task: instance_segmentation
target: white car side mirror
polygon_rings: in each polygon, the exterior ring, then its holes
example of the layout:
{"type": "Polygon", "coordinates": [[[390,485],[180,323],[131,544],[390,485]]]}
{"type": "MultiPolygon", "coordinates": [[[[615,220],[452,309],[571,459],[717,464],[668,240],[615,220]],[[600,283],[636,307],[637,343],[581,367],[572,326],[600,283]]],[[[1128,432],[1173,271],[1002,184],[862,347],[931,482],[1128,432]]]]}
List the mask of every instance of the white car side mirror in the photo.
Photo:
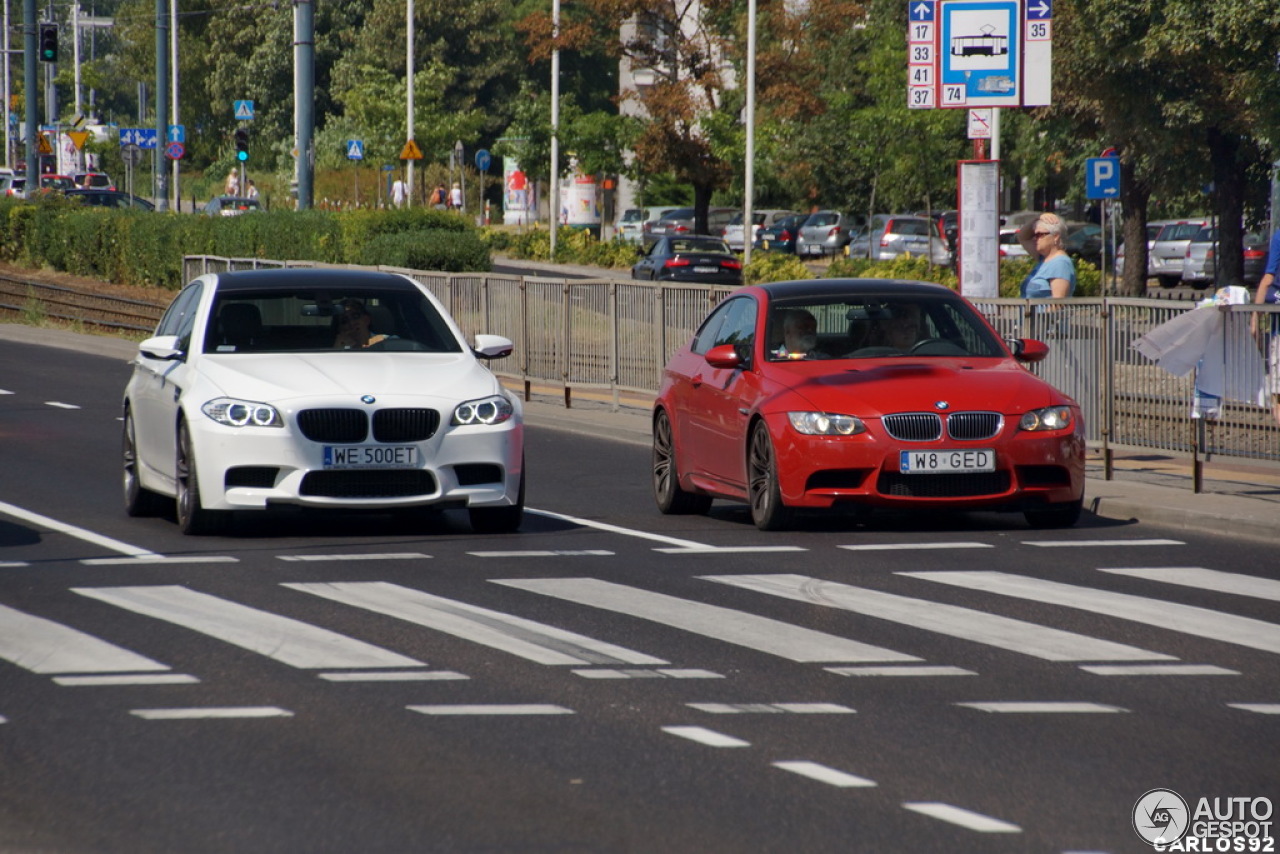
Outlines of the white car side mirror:
{"type": "Polygon", "coordinates": [[[514,347],[513,341],[503,336],[480,334],[475,336],[473,351],[477,357],[489,359],[504,358],[510,355],[514,347]]]}
{"type": "Polygon", "coordinates": [[[179,348],[179,336],[165,335],[146,339],[139,344],[139,354],[155,359],[164,360],[173,360],[181,358],[186,354],[179,348]]]}

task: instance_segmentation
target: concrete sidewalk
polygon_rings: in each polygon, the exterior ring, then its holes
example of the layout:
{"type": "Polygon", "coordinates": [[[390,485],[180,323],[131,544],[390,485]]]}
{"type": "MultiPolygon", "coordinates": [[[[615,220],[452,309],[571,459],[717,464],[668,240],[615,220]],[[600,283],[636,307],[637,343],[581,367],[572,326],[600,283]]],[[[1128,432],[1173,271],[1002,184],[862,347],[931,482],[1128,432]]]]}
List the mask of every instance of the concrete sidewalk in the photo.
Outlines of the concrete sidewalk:
{"type": "MultiPolygon", "coordinates": [[[[1234,537],[1280,542],[1280,468],[1236,462],[1204,465],[1201,493],[1194,492],[1191,460],[1149,452],[1120,454],[1114,459],[1112,480],[1105,480],[1101,455],[1092,456],[1087,466],[1086,509],[1101,518],[1132,520],[1193,532],[1223,534],[1234,537]]],[[[568,408],[562,391],[542,385],[534,388],[525,409],[527,423],[649,447],[651,440],[648,397],[624,396],[617,405],[608,393],[575,390],[568,408]]],[[[136,354],[136,344],[122,339],[0,323],[0,339],[58,347],[128,361],[136,354]]],[[[524,391],[521,383],[507,383],[517,393],[524,391]]]]}

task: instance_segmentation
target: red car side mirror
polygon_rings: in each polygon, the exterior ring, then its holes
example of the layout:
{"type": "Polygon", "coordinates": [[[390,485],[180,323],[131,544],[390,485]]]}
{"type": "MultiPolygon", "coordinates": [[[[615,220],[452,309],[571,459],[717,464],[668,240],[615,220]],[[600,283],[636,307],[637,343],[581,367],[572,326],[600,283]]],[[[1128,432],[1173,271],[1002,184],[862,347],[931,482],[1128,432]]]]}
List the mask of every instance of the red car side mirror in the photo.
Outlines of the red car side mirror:
{"type": "Polygon", "coordinates": [[[1040,340],[1032,339],[1013,339],[1008,342],[1015,358],[1020,361],[1034,363],[1042,360],[1049,354],[1049,346],[1040,340]]]}
{"type": "Polygon", "coordinates": [[[722,344],[712,348],[707,352],[705,359],[712,367],[720,369],[736,369],[744,367],[744,361],[735,345],[731,344],[722,344]]]}

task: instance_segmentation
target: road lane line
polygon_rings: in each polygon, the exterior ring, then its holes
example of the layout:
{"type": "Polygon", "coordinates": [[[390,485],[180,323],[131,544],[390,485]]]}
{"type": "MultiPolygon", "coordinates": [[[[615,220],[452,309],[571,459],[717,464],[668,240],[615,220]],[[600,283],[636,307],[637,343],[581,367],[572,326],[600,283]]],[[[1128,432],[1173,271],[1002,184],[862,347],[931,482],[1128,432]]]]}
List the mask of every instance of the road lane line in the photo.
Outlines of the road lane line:
{"type": "Polygon", "coordinates": [[[318,674],[318,678],[332,682],[390,682],[413,681],[455,681],[470,680],[469,676],[452,671],[429,671],[381,672],[348,672],[322,673],[318,674]]]}
{"type": "Polygon", "coordinates": [[[490,579],[495,583],[642,619],[800,662],[895,662],[918,661],[917,657],[744,612],[591,578],[554,578],[550,579],[490,579]]]}
{"type": "Polygon", "coordinates": [[[57,401],[45,401],[45,405],[66,410],[78,410],[82,408],[78,405],[71,404],[57,401]]]}
{"type": "Polygon", "coordinates": [[[877,783],[872,780],[847,773],[812,761],[796,760],[772,762],[773,766],[826,784],[841,788],[876,787],[877,783]]]}
{"type": "Polygon", "coordinates": [[[161,555],[149,556],[144,556],[135,557],[83,559],[78,562],[83,565],[104,566],[153,565],[229,563],[239,563],[239,558],[232,556],[206,555],[176,556],[165,556],[161,555]]]}
{"type": "Polygon", "coordinates": [[[1200,589],[1280,602],[1280,581],[1276,580],[1197,567],[1135,567],[1131,568],[1099,568],[1100,572],[1161,582],[1200,589]]]}
{"type": "Polygon", "coordinates": [[[572,715],[574,711],[565,707],[551,704],[491,704],[489,705],[412,705],[405,708],[416,713],[431,716],[521,716],[544,715],[572,715]]]}
{"type": "Polygon", "coordinates": [[[0,605],[0,658],[35,673],[44,674],[77,674],[169,671],[168,666],[56,622],[0,605]]]}
{"type": "Polygon", "coordinates": [[[1010,597],[1061,606],[1154,626],[1158,628],[1274,653],[1280,653],[1280,625],[1203,608],[1128,594],[1101,590],[995,571],[950,571],[946,572],[907,572],[902,575],[1010,597]]]}
{"type": "Polygon", "coordinates": [[[724,679],[724,675],[701,669],[691,668],[660,668],[652,670],[604,668],[606,669],[574,670],[570,672],[583,678],[594,679],[672,678],[677,679],[724,679]]]}
{"type": "Polygon", "coordinates": [[[694,548],[655,548],[654,551],[662,553],[675,555],[684,554],[737,554],[770,553],[803,552],[808,551],[806,547],[794,546],[757,546],[723,547],[706,546],[694,548]]]}
{"type": "Polygon", "coordinates": [[[170,674],[132,674],[89,676],[60,676],[53,679],[56,684],[69,687],[80,687],[87,686],[100,687],[104,686],[145,685],[198,684],[200,679],[187,674],[168,673],[170,674]]]}
{"type": "Polygon", "coordinates": [[[1280,704],[1272,703],[1230,703],[1226,704],[1231,708],[1263,714],[1276,715],[1280,715],[1280,704]]]}
{"type": "Polygon", "coordinates": [[[904,802],[903,807],[911,811],[978,832],[989,833],[1019,833],[1023,831],[1017,825],[969,810],[939,802],[904,802]]]}
{"type": "Polygon", "coordinates": [[[807,603],[840,609],[1051,661],[1099,661],[1174,660],[1172,656],[959,606],[918,599],[792,574],[767,575],[701,576],[707,580],[807,603]]]}
{"type": "Polygon", "coordinates": [[[959,542],[927,543],[896,543],[845,545],[837,546],[841,549],[853,551],[889,551],[912,550],[943,550],[996,548],[993,544],[978,542],[961,541],[959,542]]]}
{"type": "Polygon", "coordinates": [[[538,622],[426,593],[422,591],[384,582],[287,583],[282,586],[426,627],[546,665],[660,665],[670,663],[664,660],[538,622]]]}
{"type": "Polygon", "coordinates": [[[665,726],[660,729],[666,733],[690,740],[708,746],[720,748],[731,748],[750,747],[749,742],[699,726],[665,726]]]}
{"type": "Polygon", "coordinates": [[[711,714],[854,714],[855,710],[844,705],[832,703],[706,703],[693,702],[685,704],[693,709],[711,714]]]}
{"type": "Polygon", "coordinates": [[[615,552],[604,550],[515,550],[511,551],[475,551],[467,552],[468,555],[484,558],[551,557],[594,556],[614,556],[615,552]]]}
{"type": "Polygon", "coordinates": [[[1124,708],[1091,702],[1047,701],[992,701],[990,702],[959,702],[954,705],[991,713],[1033,714],[1048,713],[1123,713],[1129,711],[1124,708]]]}
{"type": "Polygon", "coordinates": [[[1044,548],[1103,547],[1157,546],[1166,545],[1185,545],[1185,542],[1177,540],[1154,538],[1156,539],[1108,540],[1095,540],[1023,541],[1024,545],[1044,548]]]}
{"type": "Polygon", "coordinates": [[[910,665],[899,666],[838,666],[823,668],[835,674],[853,677],[879,676],[884,677],[925,677],[974,676],[978,674],[974,671],[952,666],[910,665]]]}
{"type": "Polygon", "coordinates": [[[145,549],[68,524],[5,502],[0,502],[0,512],[29,523],[42,526],[54,531],[124,554],[137,558],[156,558],[161,556],[145,549]]]}
{"type": "Polygon", "coordinates": [[[713,547],[701,543],[622,527],[587,519],[557,513],[549,511],[526,508],[526,513],[542,516],[548,518],[618,534],[652,540],[683,548],[700,549],[708,549],[713,547]]]}
{"type": "Polygon", "coordinates": [[[290,717],[295,713],[278,707],[265,706],[263,707],[215,707],[139,709],[131,710],[130,714],[149,720],[235,719],[246,718],[290,717]]]}
{"type": "Polygon", "coordinates": [[[263,611],[176,585],[103,588],[72,588],[73,592],[131,611],[181,626],[297,668],[326,670],[423,667],[423,662],[296,620],[263,611]]]}
{"type": "Polygon", "coordinates": [[[1187,676],[1210,675],[1241,675],[1238,671],[1231,670],[1214,665],[1186,664],[1151,664],[1147,665],[1081,665],[1080,669],[1097,675],[1112,676],[1138,676],[1155,675],[1162,676],[1183,675],[1187,676]]]}
{"type": "Polygon", "coordinates": [[[432,557],[426,554],[405,552],[406,553],[375,553],[353,554],[315,554],[293,555],[276,555],[277,559],[288,562],[328,562],[394,560],[411,560],[428,559],[432,557]]]}

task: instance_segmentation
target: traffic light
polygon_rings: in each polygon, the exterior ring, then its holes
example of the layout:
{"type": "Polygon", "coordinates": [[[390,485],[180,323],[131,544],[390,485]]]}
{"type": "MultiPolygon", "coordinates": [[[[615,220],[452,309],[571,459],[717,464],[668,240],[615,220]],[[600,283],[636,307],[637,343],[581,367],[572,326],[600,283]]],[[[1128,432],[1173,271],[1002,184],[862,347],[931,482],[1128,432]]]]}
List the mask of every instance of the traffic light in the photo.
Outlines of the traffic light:
{"type": "Polygon", "coordinates": [[[247,162],[249,159],[249,133],[247,129],[243,128],[237,128],[234,134],[236,153],[236,157],[239,162],[247,162]]]}
{"type": "Polygon", "coordinates": [[[53,23],[40,23],[39,28],[39,60],[46,62],[58,62],[58,26],[53,23]]]}

